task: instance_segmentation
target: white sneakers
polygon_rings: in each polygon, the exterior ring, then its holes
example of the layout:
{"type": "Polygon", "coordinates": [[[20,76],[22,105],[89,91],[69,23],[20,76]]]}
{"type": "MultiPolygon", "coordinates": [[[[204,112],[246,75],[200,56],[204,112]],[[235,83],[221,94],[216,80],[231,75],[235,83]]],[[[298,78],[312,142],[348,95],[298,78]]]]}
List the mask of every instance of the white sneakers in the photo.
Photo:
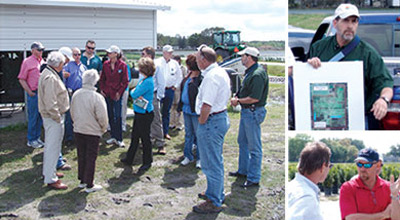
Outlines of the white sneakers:
{"type": "Polygon", "coordinates": [[[77,186],[82,189],[86,187],[88,185],[85,183],[81,183],[77,186]]]}
{"type": "Polygon", "coordinates": [[[201,165],[200,160],[197,160],[196,163],[196,167],[197,169],[201,169],[201,165]]]}
{"type": "Polygon", "coordinates": [[[30,141],[27,142],[27,146],[30,147],[37,149],[40,148],[44,147],[44,142],[39,139],[38,140],[30,141]]]}
{"type": "Polygon", "coordinates": [[[114,138],[111,138],[107,140],[106,143],[106,144],[110,145],[112,144],[117,145],[122,148],[126,147],[125,146],[124,142],[122,141],[118,141],[114,138]]]}
{"type": "Polygon", "coordinates": [[[118,144],[117,140],[115,138],[111,138],[107,140],[106,143],[106,144],[110,144],[108,145],[113,144],[118,144]]]}
{"type": "Polygon", "coordinates": [[[192,162],[193,161],[190,161],[186,156],[183,161],[182,160],[181,165],[185,166],[192,162]]]}
{"type": "Polygon", "coordinates": [[[85,192],[89,193],[98,191],[102,189],[103,187],[100,185],[93,184],[95,185],[91,188],[87,188],[86,187],[85,192]]]}

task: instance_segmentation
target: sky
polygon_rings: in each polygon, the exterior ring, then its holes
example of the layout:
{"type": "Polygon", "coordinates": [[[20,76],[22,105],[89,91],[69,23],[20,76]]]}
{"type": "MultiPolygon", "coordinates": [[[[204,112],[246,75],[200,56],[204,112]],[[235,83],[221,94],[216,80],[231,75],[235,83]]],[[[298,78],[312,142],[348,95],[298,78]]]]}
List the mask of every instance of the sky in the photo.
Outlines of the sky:
{"type": "Polygon", "coordinates": [[[359,140],[363,140],[364,144],[368,147],[374,148],[380,153],[386,153],[390,151],[390,146],[400,144],[399,133],[398,131],[314,131],[310,132],[287,132],[289,138],[295,137],[296,133],[304,133],[314,138],[315,141],[325,138],[337,138],[341,139],[346,138],[350,138],[359,140]]]}
{"type": "Polygon", "coordinates": [[[286,36],[287,14],[287,1],[283,0],[253,0],[249,1],[239,0],[160,0],[161,3],[171,6],[171,11],[157,11],[157,32],[168,36],[174,36],[177,34],[187,37],[194,33],[199,33],[206,28],[215,27],[223,27],[227,30],[241,30],[241,37],[243,41],[250,41],[257,40],[261,41],[276,40],[285,40],[286,36]]]}

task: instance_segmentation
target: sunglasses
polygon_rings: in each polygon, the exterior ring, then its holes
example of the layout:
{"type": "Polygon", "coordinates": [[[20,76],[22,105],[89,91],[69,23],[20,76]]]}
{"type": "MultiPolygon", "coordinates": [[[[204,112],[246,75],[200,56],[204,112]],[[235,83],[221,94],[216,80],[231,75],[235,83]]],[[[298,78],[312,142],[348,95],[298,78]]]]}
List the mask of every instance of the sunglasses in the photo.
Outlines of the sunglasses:
{"type": "Polygon", "coordinates": [[[87,46],[86,47],[91,50],[95,50],[95,47],[91,47],[87,46]]]}
{"type": "Polygon", "coordinates": [[[73,56],[81,56],[81,54],[73,54],[73,56]]]}
{"type": "Polygon", "coordinates": [[[43,52],[44,50],[45,49],[41,49],[37,48],[36,50],[40,52],[43,52]]]}
{"type": "Polygon", "coordinates": [[[369,163],[363,164],[359,162],[356,163],[357,167],[362,168],[364,165],[364,168],[368,169],[372,167],[375,163],[369,163]]]}

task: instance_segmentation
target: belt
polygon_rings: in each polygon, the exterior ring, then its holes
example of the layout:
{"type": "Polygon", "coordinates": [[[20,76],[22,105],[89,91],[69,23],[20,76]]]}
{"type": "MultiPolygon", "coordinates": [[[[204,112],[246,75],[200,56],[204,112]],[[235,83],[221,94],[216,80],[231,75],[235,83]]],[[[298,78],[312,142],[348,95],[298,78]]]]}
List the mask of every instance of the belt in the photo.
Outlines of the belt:
{"type": "Polygon", "coordinates": [[[175,86],[170,86],[172,87],[165,87],[165,89],[171,89],[175,86]]]}
{"type": "Polygon", "coordinates": [[[214,116],[218,114],[222,113],[226,111],[226,109],[224,109],[224,110],[216,112],[209,114],[209,116],[214,116]]]}

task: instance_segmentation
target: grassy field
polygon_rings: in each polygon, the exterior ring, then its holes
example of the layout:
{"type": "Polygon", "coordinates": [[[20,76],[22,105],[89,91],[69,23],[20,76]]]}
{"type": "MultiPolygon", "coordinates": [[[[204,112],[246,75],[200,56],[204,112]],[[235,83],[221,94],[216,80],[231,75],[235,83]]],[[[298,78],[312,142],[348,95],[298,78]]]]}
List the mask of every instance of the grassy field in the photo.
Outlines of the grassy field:
{"type": "MultiPolygon", "coordinates": [[[[0,130],[0,218],[13,219],[37,219],[41,218],[60,219],[230,219],[284,219],[284,182],[285,178],[284,163],[285,148],[284,121],[284,85],[271,85],[267,117],[262,125],[263,161],[260,187],[247,190],[239,187],[246,180],[228,177],[227,172],[237,170],[238,149],[237,138],[240,113],[229,111],[231,125],[224,143],[225,184],[226,200],[223,211],[217,215],[199,215],[192,212],[192,207],[201,201],[196,195],[206,189],[206,179],[203,173],[195,168],[194,163],[182,168],[179,164],[183,154],[184,131],[172,131],[172,140],[167,141],[167,156],[154,155],[153,167],[143,175],[135,174],[141,163],[141,150],[137,154],[132,167],[123,166],[119,161],[125,154],[128,149],[105,145],[104,141],[110,136],[106,133],[102,138],[95,176],[95,182],[103,186],[103,190],[89,195],[77,187],[79,183],[77,179],[77,154],[74,146],[70,147],[63,146],[63,153],[68,162],[72,166],[72,170],[64,172],[66,176],[61,180],[69,186],[68,190],[62,191],[51,190],[43,184],[42,174],[43,149],[34,149],[26,147],[26,126],[16,126],[0,130]]],[[[127,146],[130,142],[130,132],[124,132],[124,141],[127,146]]],[[[131,118],[129,124],[133,123],[131,118]]]]}
{"type": "Polygon", "coordinates": [[[316,30],[322,21],[325,17],[330,16],[330,14],[290,14],[289,12],[289,17],[288,19],[289,25],[306,29],[315,30],[316,30]]]}

